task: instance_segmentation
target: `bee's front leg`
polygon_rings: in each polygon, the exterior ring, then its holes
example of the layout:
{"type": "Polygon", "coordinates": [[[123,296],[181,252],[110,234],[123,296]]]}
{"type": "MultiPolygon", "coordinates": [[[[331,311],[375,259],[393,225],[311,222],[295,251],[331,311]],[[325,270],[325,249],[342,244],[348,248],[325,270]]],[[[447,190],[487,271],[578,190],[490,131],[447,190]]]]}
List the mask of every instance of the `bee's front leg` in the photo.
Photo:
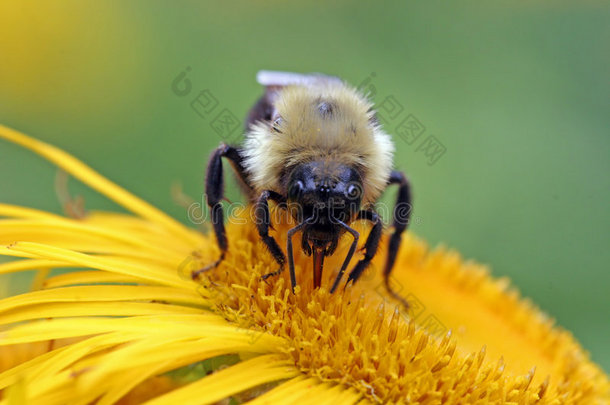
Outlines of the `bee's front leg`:
{"type": "Polygon", "coordinates": [[[358,243],[359,237],[359,233],[355,230],[346,224],[339,220],[335,219],[336,222],[350,233],[352,234],[353,240],[347,255],[345,258],[341,267],[330,290],[331,295],[335,291],[339,284],[343,276],[346,269],[354,254],[358,243]]]}
{"type": "Polygon", "coordinates": [[[211,218],[215,235],[220,252],[220,257],[212,263],[198,270],[194,271],[191,275],[192,279],[197,279],[199,275],[218,266],[224,258],[228,247],[228,245],[224,223],[224,215],[221,202],[224,198],[224,181],[222,159],[223,157],[229,159],[233,168],[242,182],[247,185],[247,178],[242,163],[243,159],[237,148],[222,143],[212,154],[207,168],[205,189],[207,204],[211,214],[211,218]]]}

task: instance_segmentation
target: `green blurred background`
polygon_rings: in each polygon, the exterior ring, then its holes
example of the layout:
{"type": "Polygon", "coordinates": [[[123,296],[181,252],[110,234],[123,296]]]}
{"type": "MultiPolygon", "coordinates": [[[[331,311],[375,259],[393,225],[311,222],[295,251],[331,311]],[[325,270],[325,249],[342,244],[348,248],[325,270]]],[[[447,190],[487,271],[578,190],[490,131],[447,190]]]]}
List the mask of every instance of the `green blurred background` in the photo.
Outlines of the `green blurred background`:
{"type": "MultiPolygon", "coordinates": [[[[200,90],[208,89],[220,106],[241,119],[261,91],[254,78],[258,69],[333,73],[358,86],[372,74],[377,103],[392,95],[405,110],[386,127],[392,133],[403,118],[412,113],[427,130],[412,146],[396,135],[396,166],[408,172],[414,186],[416,218],[412,230],[432,244],[444,243],[470,258],[490,265],[495,276],[509,276],[520,290],[575,334],[596,361],[610,371],[610,285],[608,231],[610,124],[610,7],[608,2],[528,2],[524,1],[468,2],[346,2],[290,4],[278,1],[244,2],[182,2],[174,5],[160,1],[107,2],[0,2],[0,122],[70,151],[114,181],[187,223],[186,210],[173,202],[169,187],[179,181],[186,193],[201,201],[203,175],[208,154],[222,139],[210,126],[213,116],[200,118],[189,106],[200,90]],[[434,135],[447,151],[433,165],[417,146],[428,135],[434,135]],[[193,91],[182,98],[170,90],[173,79],[188,67],[193,91]]],[[[11,144],[0,142],[0,201],[61,212],[53,185],[56,172],[51,165],[11,144]]],[[[120,209],[72,180],[71,191],[83,195],[89,208],[120,209]]],[[[2,287],[12,292],[25,288],[26,279],[13,277],[9,288],[5,277],[2,287]]],[[[233,186],[228,198],[239,199],[233,186]]]]}

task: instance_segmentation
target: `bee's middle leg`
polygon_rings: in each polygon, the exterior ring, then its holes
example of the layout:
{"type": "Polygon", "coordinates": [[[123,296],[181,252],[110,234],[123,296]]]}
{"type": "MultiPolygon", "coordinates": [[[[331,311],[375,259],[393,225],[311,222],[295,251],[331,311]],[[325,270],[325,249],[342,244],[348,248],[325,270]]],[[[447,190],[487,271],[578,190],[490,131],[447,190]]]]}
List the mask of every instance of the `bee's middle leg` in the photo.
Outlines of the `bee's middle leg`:
{"type": "Polygon", "coordinates": [[[346,286],[351,282],[355,283],[364,271],[367,268],[377,252],[382,233],[382,223],[377,213],[370,210],[359,211],[357,219],[366,219],[374,224],[365,242],[364,249],[364,258],[357,263],[349,274],[346,286]]]}

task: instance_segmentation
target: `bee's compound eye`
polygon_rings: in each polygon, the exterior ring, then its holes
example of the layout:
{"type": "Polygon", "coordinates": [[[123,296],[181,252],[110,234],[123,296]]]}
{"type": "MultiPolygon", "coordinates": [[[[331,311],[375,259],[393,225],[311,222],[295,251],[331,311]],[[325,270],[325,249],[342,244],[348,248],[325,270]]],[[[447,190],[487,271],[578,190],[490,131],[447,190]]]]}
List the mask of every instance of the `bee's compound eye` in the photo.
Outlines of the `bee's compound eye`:
{"type": "Polygon", "coordinates": [[[346,190],[346,196],[350,199],[354,200],[360,197],[362,193],[361,187],[359,185],[355,184],[349,184],[346,190]]]}
{"type": "Polygon", "coordinates": [[[291,186],[289,190],[289,197],[293,199],[296,199],[302,192],[304,188],[304,183],[300,180],[296,180],[291,186]]]}

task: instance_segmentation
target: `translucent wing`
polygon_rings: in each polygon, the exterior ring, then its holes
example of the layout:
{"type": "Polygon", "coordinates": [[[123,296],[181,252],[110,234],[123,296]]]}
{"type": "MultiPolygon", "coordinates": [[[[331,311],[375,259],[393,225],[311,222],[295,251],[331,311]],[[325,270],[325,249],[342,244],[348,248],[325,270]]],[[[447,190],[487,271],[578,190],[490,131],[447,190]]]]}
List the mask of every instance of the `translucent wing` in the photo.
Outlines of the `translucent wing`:
{"type": "Polygon", "coordinates": [[[280,87],[290,85],[311,85],[325,83],[342,83],[341,79],[337,77],[316,73],[305,74],[286,72],[261,70],[257,74],[257,81],[258,83],[267,87],[280,87]]]}

